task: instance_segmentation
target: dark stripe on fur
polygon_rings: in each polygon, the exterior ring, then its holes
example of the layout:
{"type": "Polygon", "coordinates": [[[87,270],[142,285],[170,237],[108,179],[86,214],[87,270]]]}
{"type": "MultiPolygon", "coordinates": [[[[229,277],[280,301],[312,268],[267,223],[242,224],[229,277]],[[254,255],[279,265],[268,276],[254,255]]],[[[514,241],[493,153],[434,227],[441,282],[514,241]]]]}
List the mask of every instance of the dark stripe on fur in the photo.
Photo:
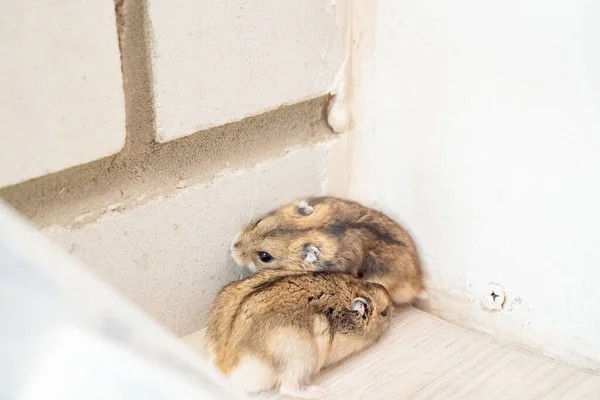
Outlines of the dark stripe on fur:
{"type": "MultiPolygon", "coordinates": [[[[399,240],[392,234],[386,231],[376,224],[363,222],[334,222],[321,229],[317,229],[317,231],[325,233],[332,237],[339,238],[343,236],[347,231],[354,230],[360,230],[367,231],[374,236],[376,241],[381,241],[387,244],[392,244],[405,247],[407,245],[399,240]]],[[[310,227],[305,228],[277,228],[267,232],[263,235],[264,237],[273,236],[281,236],[296,235],[314,230],[316,230],[310,227]]]]}

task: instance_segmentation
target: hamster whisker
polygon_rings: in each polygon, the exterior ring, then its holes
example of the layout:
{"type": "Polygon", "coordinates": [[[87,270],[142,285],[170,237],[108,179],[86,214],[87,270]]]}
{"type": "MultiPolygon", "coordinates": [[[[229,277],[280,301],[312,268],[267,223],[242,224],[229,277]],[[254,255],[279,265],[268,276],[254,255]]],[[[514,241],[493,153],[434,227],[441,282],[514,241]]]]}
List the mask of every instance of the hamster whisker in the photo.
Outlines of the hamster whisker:
{"type": "Polygon", "coordinates": [[[254,203],[255,203],[254,199],[252,199],[250,204],[248,220],[247,223],[250,223],[252,220],[254,212],[254,203]]]}

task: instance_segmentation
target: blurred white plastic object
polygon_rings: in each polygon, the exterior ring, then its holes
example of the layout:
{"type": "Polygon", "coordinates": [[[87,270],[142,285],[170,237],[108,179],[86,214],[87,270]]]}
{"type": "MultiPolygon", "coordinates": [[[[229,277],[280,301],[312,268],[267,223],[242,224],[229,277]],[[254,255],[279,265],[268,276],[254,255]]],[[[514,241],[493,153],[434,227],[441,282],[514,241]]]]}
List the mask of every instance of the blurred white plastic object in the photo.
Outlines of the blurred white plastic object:
{"type": "Polygon", "coordinates": [[[225,378],[207,362],[199,359],[175,337],[157,325],[109,287],[89,273],[83,266],[47,241],[41,234],[24,222],[4,204],[0,203],[0,399],[121,400],[198,399],[242,399],[241,395],[226,387],[225,378]]]}

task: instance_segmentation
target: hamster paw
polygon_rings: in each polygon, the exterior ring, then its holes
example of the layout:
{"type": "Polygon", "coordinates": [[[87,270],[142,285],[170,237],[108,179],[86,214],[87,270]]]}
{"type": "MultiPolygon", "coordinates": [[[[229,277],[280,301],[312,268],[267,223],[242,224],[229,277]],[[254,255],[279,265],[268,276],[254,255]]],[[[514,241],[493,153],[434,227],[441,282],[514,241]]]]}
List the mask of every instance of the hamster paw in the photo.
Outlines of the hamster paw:
{"type": "Polygon", "coordinates": [[[307,264],[311,264],[316,262],[318,260],[318,256],[320,253],[319,249],[314,245],[309,243],[308,243],[303,246],[302,258],[303,256],[303,263],[307,264]]]}
{"type": "Polygon", "coordinates": [[[315,399],[323,397],[325,394],[324,390],[317,386],[312,385],[304,388],[294,388],[283,386],[280,388],[280,392],[282,395],[289,396],[294,398],[303,399],[315,399]]]}
{"type": "Polygon", "coordinates": [[[299,202],[298,201],[297,207],[296,205],[297,211],[300,215],[307,216],[312,214],[314,210],[315,209],[306,202],[308,201],[303,200],[299,202]]]}

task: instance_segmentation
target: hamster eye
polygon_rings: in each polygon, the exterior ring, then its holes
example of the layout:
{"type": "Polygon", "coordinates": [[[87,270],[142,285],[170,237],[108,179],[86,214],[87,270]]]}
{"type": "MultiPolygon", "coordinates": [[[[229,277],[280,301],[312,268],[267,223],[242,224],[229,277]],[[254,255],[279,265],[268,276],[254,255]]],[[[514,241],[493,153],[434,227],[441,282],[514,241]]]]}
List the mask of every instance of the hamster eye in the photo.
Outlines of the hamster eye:
{"type": "Polygon", "coordinates": [[[268,253],[263,251],[259,251],[258,253],[257,251],[258,258],[259,258],[261,262],[268,263],[272,261],[273,259],[273,257],[268,253]]]}
{"type": "Polygon", "coordinates": [[[389,306],[385,308],[380,314],[380,315],[385,317],[386,316],[388,315],[389,307],[389,306]]]}

